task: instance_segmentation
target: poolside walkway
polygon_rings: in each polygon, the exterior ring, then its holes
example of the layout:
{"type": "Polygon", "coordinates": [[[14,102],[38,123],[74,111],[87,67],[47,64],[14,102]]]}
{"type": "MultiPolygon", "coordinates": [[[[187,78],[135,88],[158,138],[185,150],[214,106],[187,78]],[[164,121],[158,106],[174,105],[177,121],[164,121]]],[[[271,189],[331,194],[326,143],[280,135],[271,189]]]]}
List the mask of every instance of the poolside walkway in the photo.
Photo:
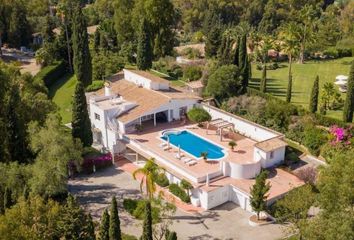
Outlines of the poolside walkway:
{"type": "MultiPolygon", "coordinates": [[[[183,202],[178,198],[171,194],[168,190],[168,189],[160,187],[161,186],[156,185],[156,189],[158,193],[162,191],[164,199],[169,202],[172,203],[181,210],[187,213],[193,214],[200,213],[204,212],[205,210],[199,207],[196,207],[190,204],[185,203],[183,202]]],[[[115,160],[115,164],[119,169],[123,171],[131,174],[136,170],[139,168],[130,161],[123,157],[116,157],[115,160]]],[[[137,177],[137,181],[141,181],[141,180],[143,176],[142,175],[138,175],[137,177]]]]}

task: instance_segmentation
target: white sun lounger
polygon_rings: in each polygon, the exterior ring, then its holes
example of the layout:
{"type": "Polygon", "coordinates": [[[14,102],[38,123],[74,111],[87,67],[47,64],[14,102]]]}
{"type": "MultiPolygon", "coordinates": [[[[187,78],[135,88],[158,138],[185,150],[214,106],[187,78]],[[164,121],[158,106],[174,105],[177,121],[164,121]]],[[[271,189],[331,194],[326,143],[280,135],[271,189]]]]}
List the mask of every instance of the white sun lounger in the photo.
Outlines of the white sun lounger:
{"type": "Polygon", "coordinates": [[[187,163],[193,160],[192,158],[186,158],[188,157],[180,159],[185,163],[187,163]]]}
{"type": "Polygon", "coordinates": [[[177,153],[175,156],[175,158],[180,159],[185,156],[182,154],[184,153],[179,154],[177,153]]]}
{"type": "Polygon", "coordinates": [[[193,159],[193,160],[190,161],[186,164],[189,166],[191,166],[197,164],[197,161],[193,159]]]}
{"type": "Polygon", "coordinates": [[[162,150],[166,151],[172,148],[170,146],[166,146],[162,148],[164,149],[162,150]]]}
{"type": "Polygon", "coordinates": [[[163,148],[163,147],[167,146],[167,143],[163,142],[164,143],[159,144],[159,147],[163,148]]]}

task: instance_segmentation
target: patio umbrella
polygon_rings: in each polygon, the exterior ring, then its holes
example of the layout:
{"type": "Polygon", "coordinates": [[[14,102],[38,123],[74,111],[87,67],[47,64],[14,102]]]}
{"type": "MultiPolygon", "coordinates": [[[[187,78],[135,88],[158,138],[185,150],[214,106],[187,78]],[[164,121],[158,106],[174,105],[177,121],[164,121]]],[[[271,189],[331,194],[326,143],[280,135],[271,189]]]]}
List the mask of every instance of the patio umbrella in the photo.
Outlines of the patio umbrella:
{"type": "Polygon", "coordinates": [[[167,140],[167,145],[169,149],[170,147],[170,139],[168,135],[167,140]]]}
{"type": "Polygon", "coordinates": [[[181,157],[181,154],[180,145],[178,145],[178,156],[181,157]]]}

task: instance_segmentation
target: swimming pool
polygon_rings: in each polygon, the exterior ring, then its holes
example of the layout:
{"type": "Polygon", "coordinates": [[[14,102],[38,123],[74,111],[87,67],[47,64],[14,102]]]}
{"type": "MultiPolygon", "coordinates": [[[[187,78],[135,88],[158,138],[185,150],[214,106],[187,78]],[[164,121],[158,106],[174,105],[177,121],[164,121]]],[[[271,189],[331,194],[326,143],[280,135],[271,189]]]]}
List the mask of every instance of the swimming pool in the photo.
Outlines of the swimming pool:
{"type": "Polygon", "coordinates": [[[181,150],[182,150],[192,155],[197,158],[200,158],[202,152],[207,152],[208,154],[207,156],[208,160],[217,160],[225,156],[225,153],[223,152],[223,148],[216,145],[190,132],[186,130],[180,131],[172,130],[168,130],[163,132],[161,138],[167,142],[169,137],[169,143],[176,147],[180,146],[181,150]]]}

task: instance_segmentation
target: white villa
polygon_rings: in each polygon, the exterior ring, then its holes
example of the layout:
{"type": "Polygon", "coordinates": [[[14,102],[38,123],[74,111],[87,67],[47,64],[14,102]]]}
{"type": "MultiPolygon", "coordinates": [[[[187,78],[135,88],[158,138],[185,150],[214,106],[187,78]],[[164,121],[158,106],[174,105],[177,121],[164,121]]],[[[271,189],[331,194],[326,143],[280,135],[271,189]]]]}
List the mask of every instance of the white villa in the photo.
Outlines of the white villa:
{"type": "Polygon", "coordinates": [[[179,183],[182,179],[186,179],[194,186],[191,197],[191,203],[204,209],[210,209],[228,201],[234,202],[247,211],[252,211],[250,205],[250,188],[254,183],[254,177],[264,168],[269,168],[270,174],[268,180],[272,185],[268,198],[269,204],[281,197],[290,190],[303,184],[297,177],[277,167],[284,160],[286,144],[283,140],[284,135],[204,103],[195,94],[171,87],[168,81],[147,72],[135,70],[124,69],[122,73],[115,74],[105,87],[89,97],[89,111],[94,134],[94,141],[107,149],[115,156],[122,156],[140,166],[146,159],[154,158],[157,164],[164,168],[170,183],[179,183]],[[213,119],[202,127],[189,123],[185,117],[186,112],[195,107],[201,107],[210,113],[213,119]],[[200,157],[200,153],[207,151],[210,159],[204,160],[200,157]],[[237,145],[233,151],[228,145],[230,141],[235,141],[237,145]]]}

